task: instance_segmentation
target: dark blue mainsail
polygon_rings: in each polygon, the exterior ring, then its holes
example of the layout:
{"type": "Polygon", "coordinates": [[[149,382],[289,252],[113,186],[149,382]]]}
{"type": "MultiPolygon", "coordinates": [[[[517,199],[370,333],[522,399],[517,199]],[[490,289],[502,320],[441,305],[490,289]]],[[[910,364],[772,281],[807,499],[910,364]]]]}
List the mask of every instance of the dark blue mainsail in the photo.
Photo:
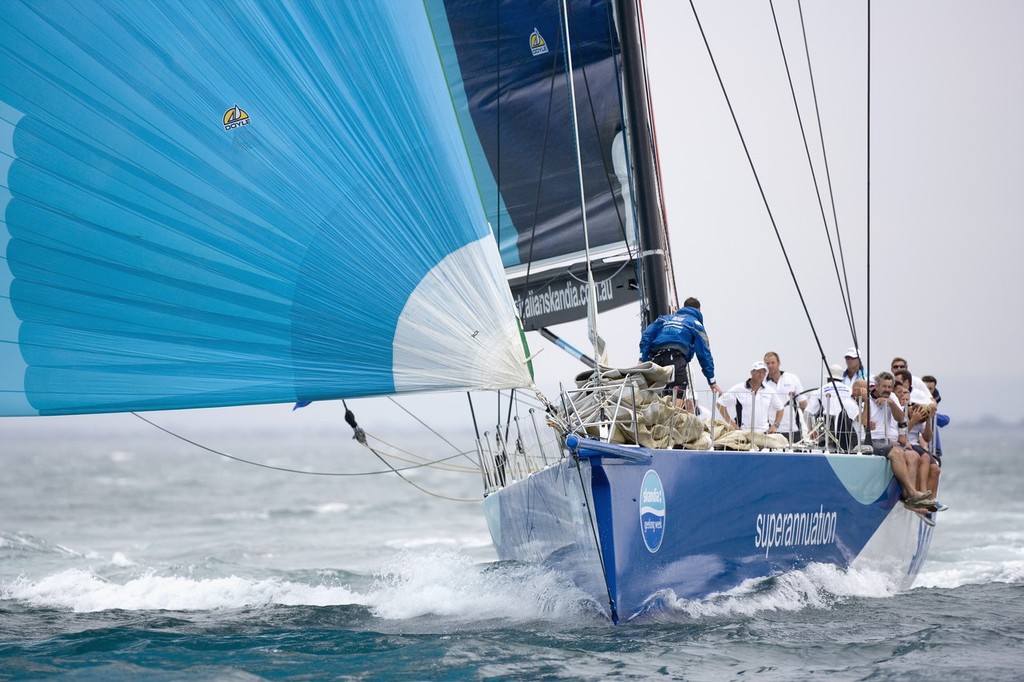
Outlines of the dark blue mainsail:
{"type": "MultiPolygon", "coordinates": [[[[585,317],[585,270],[581,263],[584,239],[575,143],[571,110],[561,2],[554,0],[427,0],[428,12],[470,150],[477,181],[527,328],[585,317]]],[[[598,297],[602,310],[636,300],[635,277],[627,245],[635,240],[622,135],[624,127],[619,46],[610,3],[602,1],[571,2],[569,22],[575,77],[577,114],[590,246],[597,259],[597,278],[609,295],[598,297]],[[601,256],[614,255],[614,262],[601,265],[601,256]]]]}

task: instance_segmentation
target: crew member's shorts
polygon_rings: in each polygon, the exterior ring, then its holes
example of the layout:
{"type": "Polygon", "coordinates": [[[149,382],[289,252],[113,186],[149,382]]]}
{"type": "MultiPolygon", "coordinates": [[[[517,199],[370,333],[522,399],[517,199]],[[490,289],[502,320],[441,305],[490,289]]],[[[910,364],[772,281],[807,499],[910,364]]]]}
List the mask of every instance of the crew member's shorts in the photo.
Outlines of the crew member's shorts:
{"type": "Polygon", "coordinates": [[[674,379],[665,386],[665,394],[672,394],[673,388],[677,388],[680,395],[685,392],[688,386],[688,360],[685,353],[677,349],[664,349],[652,352],[650,356],[651,361],[661,366],[674,366],[675,370],[674,379]]]}

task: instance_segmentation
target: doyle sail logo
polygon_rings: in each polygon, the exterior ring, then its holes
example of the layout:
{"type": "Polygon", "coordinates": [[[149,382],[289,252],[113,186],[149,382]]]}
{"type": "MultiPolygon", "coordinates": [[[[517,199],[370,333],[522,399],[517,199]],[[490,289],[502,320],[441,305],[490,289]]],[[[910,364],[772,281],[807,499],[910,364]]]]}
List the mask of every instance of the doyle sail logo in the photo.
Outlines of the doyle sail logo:
{"type": "Polygon", "coordinates": [[[538,28],[534,28],[533,32],[530,35],[530,45],[531,53],[535,57],[549,52],[546,42],[539,32],[538,28]]]}
{"type": "Polygon", "coordinates": [[[654,553],[660,548],[663,539],[666,519],[666,504],[663,486],[659,475],[653,470],[647,470],[641,486],[639,503],[640,521],[644,542],[649,552],[654,553]]]}
{"type": "Polygon", "coordinates": [[[243,126],[248,125],[250,121],[249,115],[236,104],[225,112],[223,116],[223,123],[226,131],[243,126]]]}

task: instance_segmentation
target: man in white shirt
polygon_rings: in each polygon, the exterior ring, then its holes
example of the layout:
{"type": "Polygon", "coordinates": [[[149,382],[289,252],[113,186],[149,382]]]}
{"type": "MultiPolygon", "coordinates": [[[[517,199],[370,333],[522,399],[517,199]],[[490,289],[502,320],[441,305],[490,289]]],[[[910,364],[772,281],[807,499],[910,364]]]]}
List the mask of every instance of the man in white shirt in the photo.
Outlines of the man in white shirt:
{"type": "Polygon", "coordinates": [[[802,439],[803,432],[801,416],[803,410],[807,408],[808,401],[802,394],[804,390],[799,377],[793,373],[781,370],[779,355],[772,350],[764,355],[764,362],[767,367],[766,386],[774,390],[785,403],[783,414],[778,432],[787,437],[791,444],[802,439]]]}
{"type": "Polygon", "coordinates": [[[893,376],[887,372],[881,372],[871,381],[869,397],[866,407],[861,414],[862,424],[870,436],[874,454],[887,457],[890,463],[893,474],[903,489],[908,506],[925,509],[933,507],[935,503],[930,490],[919,491],[916,487],[918,457],[916,453],[907,446],[906,426],[905,415],[892,393],[894,385],[893,376]]]}
{"type": "MultiPolygon", "coordinates": [[[[913,396],[916,403],[922,399],[917,396],[924,396],[923,400],[931,402],[931,393],[925,382],[921,378],[911,374],[911,387],[912,391],[917,393],[913,396]]],[[[895,376],[898,372],[905,371],[909,372],[908,364],[906,360],[900,357],[895,357],[891,362],[891,373],[895,376]]]]}
{"type": "Polygon", "coordinates": [[[780,426],[783,414],[784,402],[774,390],[764,385],[764,381],[767,374],[767,367],[764,362],[759,361],[752,365],[749,380],[736,384],[719,399],[718,407],[725,421],[734,428],[740,430],[752,430],[759,433],[776,433],[780,426]]]}

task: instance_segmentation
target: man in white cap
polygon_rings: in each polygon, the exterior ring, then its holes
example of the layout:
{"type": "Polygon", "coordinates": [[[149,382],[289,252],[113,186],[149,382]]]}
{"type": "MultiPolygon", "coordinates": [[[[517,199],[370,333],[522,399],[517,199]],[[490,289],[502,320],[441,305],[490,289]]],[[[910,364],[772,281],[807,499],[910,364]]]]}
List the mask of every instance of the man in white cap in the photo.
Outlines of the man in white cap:
{"type": "Polygon", "coordinates": [[[867,379],[867,375],[860,358],[859,351],[855,346],[847,349],[844,355],[846,365],[846,369],[843,373],[842,380],[845,385],[852,388],[855,381],[867,379]]]}
{"type": "Polygon", "coordinates": [[[768,371],[765,362],[759,361],[752,364],[749,380],[735,385],[720,398],[718,406],[725,421],[733,428],[771,434],[778,431],[783,416],[785,400],[763,383],[768,371]]]}

